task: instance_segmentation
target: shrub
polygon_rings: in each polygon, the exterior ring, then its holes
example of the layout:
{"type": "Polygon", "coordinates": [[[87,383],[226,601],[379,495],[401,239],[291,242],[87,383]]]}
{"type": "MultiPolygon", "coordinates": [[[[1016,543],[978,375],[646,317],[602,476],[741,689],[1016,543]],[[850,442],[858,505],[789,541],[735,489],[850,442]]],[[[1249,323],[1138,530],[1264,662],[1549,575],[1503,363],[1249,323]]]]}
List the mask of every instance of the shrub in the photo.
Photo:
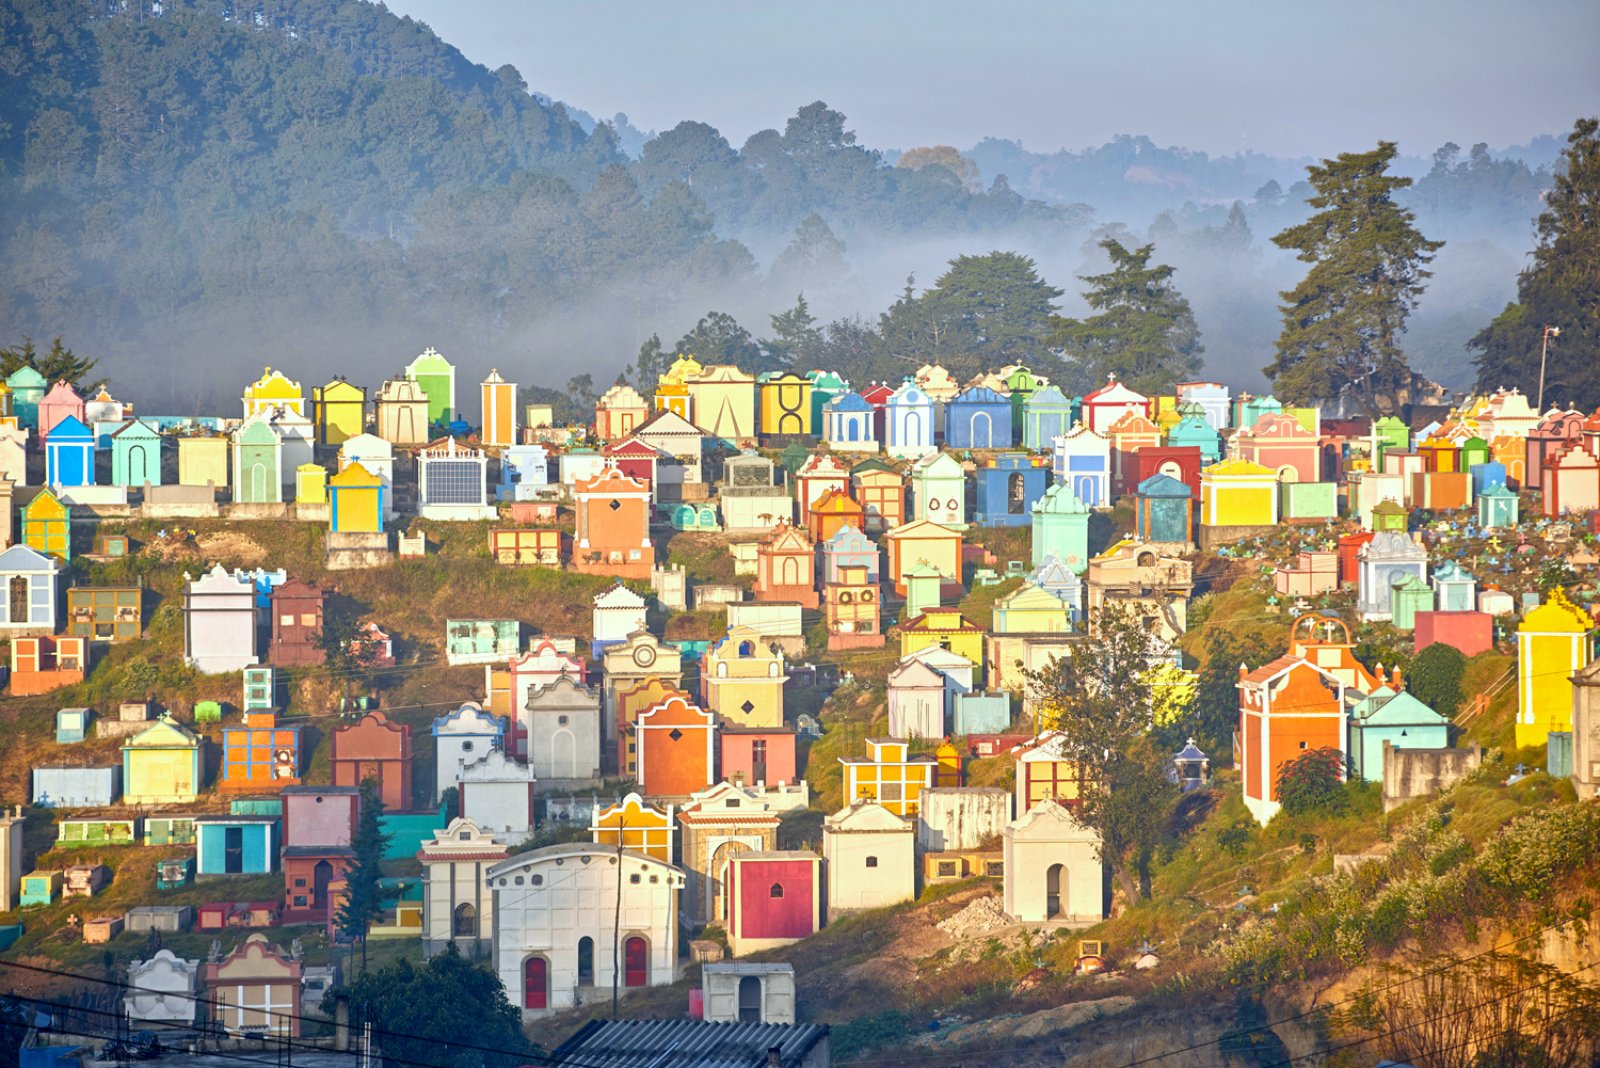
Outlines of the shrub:
{"type": "Polygon", "coordinates": [[[1461,686],[1467,662],[1466,657],[1457,648],[1436,641],[1423,649],[1412,663],[1407,687],[1416,698],[1443,716],[1453,718],[1462,700],[1461,686]]]}
{"type": "Polygon", "coordinates": [[[1348,807],[1349,797],[1343,787],[1345,764],[1343,755],[1338,749],[1324,748],[1305,752],[1281,769],[1277,784],[1277,795],[1284,813],[1292,816],[1305,813],[1340,814],[1348,807]]]}

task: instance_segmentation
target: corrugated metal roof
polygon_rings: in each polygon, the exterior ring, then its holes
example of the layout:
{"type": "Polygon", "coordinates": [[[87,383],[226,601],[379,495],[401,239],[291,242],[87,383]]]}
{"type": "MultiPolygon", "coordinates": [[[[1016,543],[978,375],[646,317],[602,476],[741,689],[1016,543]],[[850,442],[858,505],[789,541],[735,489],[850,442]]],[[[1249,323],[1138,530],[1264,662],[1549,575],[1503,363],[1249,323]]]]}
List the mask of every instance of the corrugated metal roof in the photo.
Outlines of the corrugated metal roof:
{"type": "Polygon", "coordinates": [[[783,1068],[796,1068],[830,1031],[825,1025],[801,1024],[715,1023],[686,1019],[593,1021],[551,1054],[548,1064],[580,1064],[587,1068],[764,1068],[768,1063],[768,1050],[778,1048],[783,1068]]]}

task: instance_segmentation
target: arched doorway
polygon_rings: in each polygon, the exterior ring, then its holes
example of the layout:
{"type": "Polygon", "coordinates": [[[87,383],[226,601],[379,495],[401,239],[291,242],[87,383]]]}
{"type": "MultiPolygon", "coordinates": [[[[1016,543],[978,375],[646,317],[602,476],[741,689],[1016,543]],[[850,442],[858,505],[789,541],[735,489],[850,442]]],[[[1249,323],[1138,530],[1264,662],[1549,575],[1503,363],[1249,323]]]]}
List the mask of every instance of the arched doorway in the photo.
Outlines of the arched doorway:
{"type": "Polygon", "coordinates": [[[452,921],[452,935],[456,938],[476,939],[478,930],[475,906],[470,903],[461,903],[454,911],[452,921]]]}
{"type": "Polygon", "coordinates": [[[579,939],[577,950],[577,985],[581,987],[592,987],[595,981],[594,964],[594,938],[585,936],[579,939]]]}
{"type": "Polygon", "coordinates": [[[1025,480],[1023,474],[1019,472],[1009,474],[1007,481],[1007,513],[1011,515],[1020,515],[1025,513],[1025,480]]]}
{"type": "Polygon", "coordinates": [[[631,936],[624,941],[624,986],[632,988],[648,986],[648,946],[645,938],[638,936],[631,936]]]}
{"type": "Polygon", "coordinates": [[[728,869],[732,858],[741,853],[749,851],[750,847],[744,843],[731,841],[720,844],[713,853],[708,868],[708,883],[704,901],[707,920],[726,920],[727,906],[726,890],[728,869]]]}
{"type": "Polygon", "coordinates": [[[1054,918],[1062,914],[1062,904],[1061,893],[1064,870],[1062,864],[1057,863],[1050,866],[1046,873],[1046,919],[1054,918]]]}
{"type": "Polygon", "coordinates": [[[740,1023],[762,1023],[762,983],[759,977],[748,974],[740,979],[738,989],[738,1018],[740,1023]]]}
{"type": "Polygon", "coordinates": [[[313,896],[312,901],[313,909],[319,913],[325,913],[328,906],[328,889],[332,879],[332,866],[327,860],[321,860],[316,863],[313,872],[313,896]]]}
{"type": "Polygon", "coordinates": [[[531,957],[525,960],[523,968],[523,1005],[524,1009],[542,1010],[548,1006],[548,964],[543,957],[531,957]]]}
{"type": "Polygon", "coordinates": [[[993,420],[989,413],[980,411],[972,416],[970,422],[970,448],[992,448],[993,432],[993,420]]]}

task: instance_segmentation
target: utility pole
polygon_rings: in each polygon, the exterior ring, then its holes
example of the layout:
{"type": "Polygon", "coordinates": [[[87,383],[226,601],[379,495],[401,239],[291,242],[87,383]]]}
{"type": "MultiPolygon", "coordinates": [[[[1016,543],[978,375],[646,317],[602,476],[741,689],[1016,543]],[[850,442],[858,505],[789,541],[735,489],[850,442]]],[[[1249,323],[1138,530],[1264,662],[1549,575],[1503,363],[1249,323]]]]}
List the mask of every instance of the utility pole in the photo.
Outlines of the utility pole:
{"type": "Polygon", "coordinates": [[[1544,326],[1543,331],[1540,371],[1536,410],[1542,414],[1543,410],[1543,396],[1545,384],[1546,361],[1549,343],[1552,337],[1560,338],[1560,328],[1555,326],[1544,326]]]}

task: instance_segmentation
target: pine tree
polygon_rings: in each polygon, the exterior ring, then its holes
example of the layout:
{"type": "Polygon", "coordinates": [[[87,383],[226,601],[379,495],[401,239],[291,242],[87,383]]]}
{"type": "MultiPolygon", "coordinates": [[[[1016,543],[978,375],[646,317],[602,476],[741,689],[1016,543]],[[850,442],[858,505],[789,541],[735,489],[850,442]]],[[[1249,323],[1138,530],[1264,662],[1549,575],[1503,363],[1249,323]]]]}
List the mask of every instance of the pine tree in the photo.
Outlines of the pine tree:
{"type": "Polygon", "coordinates": [[[99,359],[79,357],[63,344],[60,336],[54,337],[49,351],[40,355],[30,337],[24,336],[21,344],[0,350],[0,380],[25,366],[33,367],[50,383],[66,381],[82,392],[92,392],[105,383],[106,379],[98,379],[85,383],[85,379],[99,364],[99,359]]]}
{"type": "Polygon", "coordinates": [[[1395,203],[1394,193],[1411,185],[1411,179],[1385,173],[1397,152],[1394,142],[1380,142],[1376,150],[1346,154],[1307,168],[1313,193],[1308,202],[1316,211],[1310,218],[1275,235],[1272,241],[1312,267],[1298,286],[1282,295],[1282,328],[1273,362],[1264,369],[1280,399],[1293,404],[1315,404],[1347,398],[1361,413],[1376,415],[1394,411],[1410,401],[1421,380],[1407,367],[1399,339],[1431,273],[1425,267],[1444,243],[1427,240],[1413,224],[1414,214],[1395,203]]]}
{"type": "Polygon", "coordinates": [[[789,310],[770,316],[773,337],[760,341],[768,356],[768,363],[774,365],[773,369],[811,368],[817,364],[823,343],[823,334],[802,292],[797,296],[795,305],[789,310]]]}
{"type": "Polygon", "coordinates": [[[1150,264],[1154,245],[1130,249],[1112,237],[1099,242],[1111,260],[1111,269],[1103,274],[1080,276],[1091,287],[1084,299],[1100,313],[1082,321],[1058,317],[1052,342],[1070,362],[1078,386],[1091,387],[1102,383],[1112,373],[1132,389],[1151,394],[1170,389],[1173,383],[1191,378],[1202,366],[1199,332],[1190,305],[1173,284],[1174,267],[1150,264]]]}
{"type": "Polygon", "coordinates": [[[383,914],[380,888],[382,855],[391,838],[382,831],[381,821],[383,806],[377,782],[367,778],[360,784],[360,805],[358,821],[351,843],[353,857],[351,866],[345,872],[346,894],[335,914],[335,926],[340,934],[362,945],[362,972],[366,971],[367,947],[367,933],[371,926],[383,914]]]}
{"type": "Polygon", "coordinates": [[[1589,409],[1600,404],[1600,303],[1595,300],[1596,279],[1600,279],[1600,225],[1596,224],[1596,205],[1600,203],[1600,119],[1586,117],[1575,124],[1545,203],[1547,208],[1537,219],[1538,242],[1531,266],[1518,277],[1518,298],[1468,343],[1479,352],[1475,359],[1480,389],[1516,386],[1531,397],[1537,393],[1541,344],[1545,327],[1558,327],[1562,333],[1549,344],[1545,377],[1545,399],[1589,409]]]}

